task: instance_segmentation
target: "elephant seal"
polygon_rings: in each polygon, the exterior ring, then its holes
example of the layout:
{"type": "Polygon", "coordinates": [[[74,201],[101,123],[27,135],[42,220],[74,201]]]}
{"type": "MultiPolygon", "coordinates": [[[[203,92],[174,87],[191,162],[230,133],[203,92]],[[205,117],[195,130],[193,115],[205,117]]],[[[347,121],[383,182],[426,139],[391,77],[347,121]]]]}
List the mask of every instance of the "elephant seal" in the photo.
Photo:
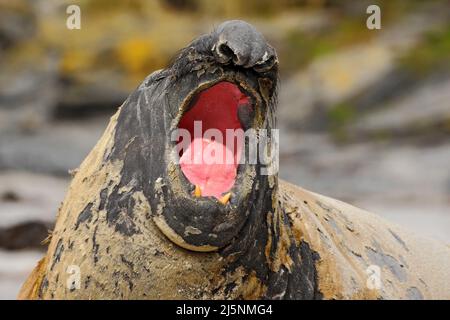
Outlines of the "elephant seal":
{"type": "MultiPolygon", "coordinates": [[[[411,299],[450,298],[450,248],[443,244],[418,237],[384,221],[378,216],[279,180],[275,170],[268,170],[272,162],[263,160],[276,152],[276,141],[268,133],[275,125],[275,112],[278,78],[278,59],[275,51],[254,27],[243,21],[227,21],[210,34],[199,37],[182,50],[168,69],[151,73],[129,97],[112,118],[102,137],[75,173],[66,197],[59,210],[47,253],[23,285],[19,298],[26,299],[411,299]],[[182,128],[190,132],[195,120],[201,120],[208,128],[256,130],[258,142],[265,139],[264,153],[255,162],[209,167],[208,172],[181,162],[183,156],[172,133],[182,128]]],[[[196,141],[215,146],[236,158],[236,149],[221,149],[222,143],[211,140],[189,140],[189,148],[196,141]]],[[[253,146],[246,139],[242,149],[246,152],[253,146]]]]}

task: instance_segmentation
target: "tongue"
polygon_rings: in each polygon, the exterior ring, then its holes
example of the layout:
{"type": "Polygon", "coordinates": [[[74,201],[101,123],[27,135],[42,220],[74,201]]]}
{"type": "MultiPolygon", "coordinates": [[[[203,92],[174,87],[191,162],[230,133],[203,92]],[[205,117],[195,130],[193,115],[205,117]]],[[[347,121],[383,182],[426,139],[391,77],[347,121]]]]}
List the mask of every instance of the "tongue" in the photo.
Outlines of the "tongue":
{"type": "Polygon", "coordinates": [[[237,170],[237,165],[232,151],[223,144],[203,138],[195,138],[180,158],[180,163],[181,169],[189,181],[193,184],[200,187],[202,196],[213,196],[220,200],[222,194],[230,190],[234,184],[237,170]]]}

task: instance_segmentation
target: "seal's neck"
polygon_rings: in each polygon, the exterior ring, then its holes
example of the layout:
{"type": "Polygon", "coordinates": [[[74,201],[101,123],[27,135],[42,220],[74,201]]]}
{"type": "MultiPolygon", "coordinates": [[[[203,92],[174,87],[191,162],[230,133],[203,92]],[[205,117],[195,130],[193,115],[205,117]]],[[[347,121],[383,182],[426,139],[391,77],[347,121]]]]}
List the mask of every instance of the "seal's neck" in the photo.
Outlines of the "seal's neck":
{"type": "Polygon", "coordinates": [[[226,258],[229,262],[225,268],[225,273],[232,274],[243,268],[248,276],[249,285],[256,287],[249,291],[244,289],[253,298],[260,298],[264,297],[262,288],[267,286],[273,273],[277,271],[274,267],[274,261],[280,233],[279,228],[288,228],[287,221],[284,221],[283,212],[280,207],[278,199],[278,177],[271,177],[271,183],[269,183],[269,177],[265,176],[259,180],[258,190],[254,190],[255,194],[254,200],[250,205],[247,221],[238,235],[232,243],[220,251],[220,254],[226,258]],[[259,297],[254,296],[256,293],[259,297]]]}
{"type": "Polygon", "coordinates": [[[241,284],[242,298],[277,299],[320,299],[321,295],[317,287],[316,261],[320,258],[310,247],[308,243],[295,237],[296,230],[291,216],[292,212],[286,212],[285,195],[278,185],[278,177],[274,183],[270,186],[269,179],[264,179],[263,185],[267,183],[258,195],[258,200],[253,204],[248,220],[234,243],[219,252],[230,262],[225,266],[224,274],[233,275],[243,269],[245,276],[241,284]]]}

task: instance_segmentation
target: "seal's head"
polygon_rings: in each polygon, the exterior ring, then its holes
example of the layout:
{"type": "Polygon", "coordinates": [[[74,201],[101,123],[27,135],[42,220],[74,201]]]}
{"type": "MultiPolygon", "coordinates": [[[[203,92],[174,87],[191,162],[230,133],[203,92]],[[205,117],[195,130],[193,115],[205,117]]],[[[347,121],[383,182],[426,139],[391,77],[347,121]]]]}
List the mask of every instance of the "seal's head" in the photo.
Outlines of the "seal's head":
{"type": "Polygon", "coordinates": [[[213,32],[199,37],[180,52],[169,68],[150,75],[125,103],[118,121],[115,146],[111,156],[124,159],[123,175],[128,178],[123,183],[129,186],[131,181],[135,180],[133,185],[142,190],[150,202],[152,218],[158,227],[167,237],[180,246],[195,251],[213,251],[227,246],[234,242],[244,225],[272,205],[272,193],[276,186],[276,172],[271,172],[269,167],[274,164],[266,159],[274,154],[271,130],[274,124],[278,71],[278,60],[275,51],[255,28],[246,22],[234,20],[223,23],[213,32]]]}

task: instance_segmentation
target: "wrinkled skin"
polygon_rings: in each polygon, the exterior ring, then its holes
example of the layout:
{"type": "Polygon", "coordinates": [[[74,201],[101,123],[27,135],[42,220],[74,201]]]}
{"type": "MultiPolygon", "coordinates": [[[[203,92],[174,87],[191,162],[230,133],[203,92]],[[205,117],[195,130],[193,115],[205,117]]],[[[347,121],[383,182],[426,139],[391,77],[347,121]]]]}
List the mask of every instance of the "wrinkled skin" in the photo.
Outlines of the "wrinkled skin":
{"type": "Polygon", "coordinates": [[[48,251],[23,286],[18,298],[29,299],[308,299],[450,298],[450,248],[442,244],[419,238],[385,222],[376,216],[343,203],[299,188],[278,180],[277,174],[263,175],[261,162],[242,165],[229,203],[223,205],[213,198],[196,198],[192,196],[192,186],[183,175],[174,160],[174,144],[170,137],[180,118],[198,92],[224,80],[235,83],[252,98],[256,113],[251,123],[253,129],[270,129],[274,127],[278,69],[278,61],[275,51],[255,28],[241,20],[222,23],[213,33],[200,37],[180,52],[171,66],[148,76],[112,118],[103,136],[78,169],[59,212],[48,251]],[[381,287],[367,286],[374,264],[381,269],[381,287]]]}

